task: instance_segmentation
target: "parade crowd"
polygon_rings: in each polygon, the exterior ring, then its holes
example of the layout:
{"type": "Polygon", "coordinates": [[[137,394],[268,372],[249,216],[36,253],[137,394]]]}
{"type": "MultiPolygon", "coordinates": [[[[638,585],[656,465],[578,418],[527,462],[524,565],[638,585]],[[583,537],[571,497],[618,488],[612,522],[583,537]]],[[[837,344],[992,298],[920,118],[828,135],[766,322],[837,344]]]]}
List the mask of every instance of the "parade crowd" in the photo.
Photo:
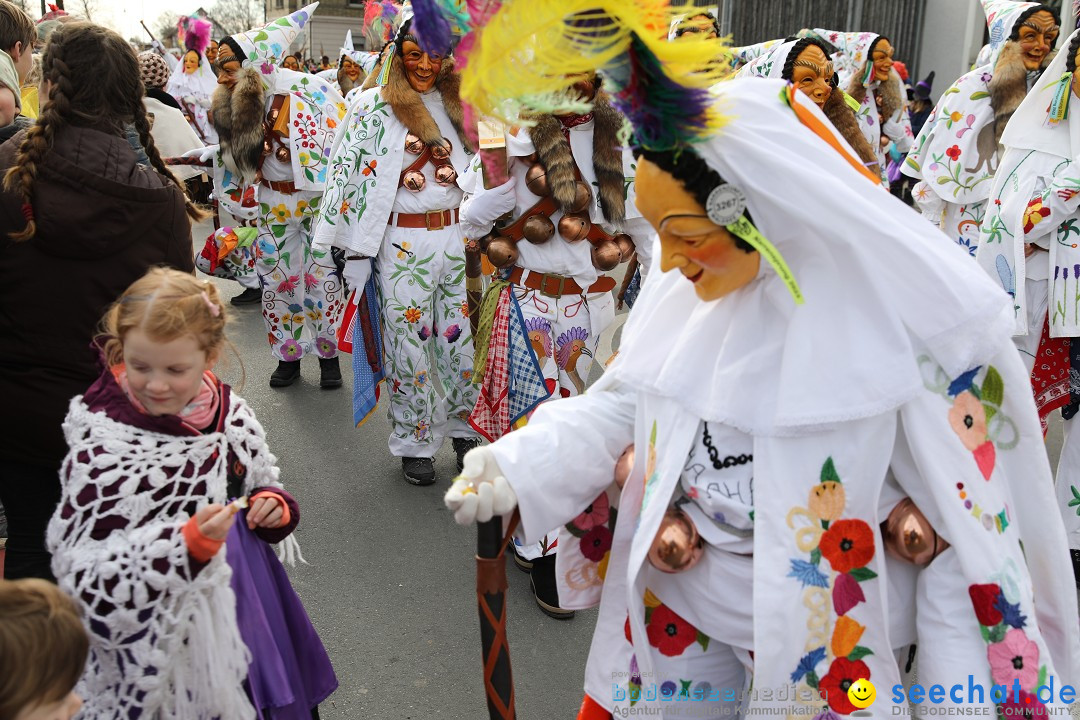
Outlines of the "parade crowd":
{"type": "MultiPolygon", "coordinates": [[[[318,364],[319,389],[340,393],[360,434],[381,401],[391,424],[386,448],[411,486],[437,483],[433,459],[449,439],[458,467],[443,500],[459,525],[503,519],[502,551],[528,574],[538,610],[558,621],[598,605],[578,720],[766,713],[823,720],[891,716],[914,700],[912,666],[924,687],[979,683],[988,692],[936,705],[1041,719],[1075,700],[1052,689],[1080,685],[1080,340],[1080,141],[1080,30],[1068,33],[1056,8],[1031,1],[981,0],[989,39],[972,68],[934,100],[934,72],[917,81],[897,59],[909,51],[879,33],[793,27],[789,36],[730,48],[714,14],[661,0],[504,0],[482,10],[456,1],[370,2],[357,50],[350,29],[334,62],[294,52],[318,3],[225,38],[197,15],[180,19],[175,55],[158,43],[140,53],[113,31],[55,8],[38,21],[0,0],[0,332],[8,341],[0,381],[8,407],[0,437],[0,501],[8,523],[0,597],[0,720],[314,718],[339,685],[334,666],[284,567],[303,557],[294,532],[302,517],[254,411],[214,370],[232,349],[226,325],[233,307],[259,308],[275,370],[253,381],[284,389],[318,364]],[[1049,416],[1060,410],[1065,440],[1056,470],[1044,444],[1049,416]],[[598,357],[599,342],[620,309],[629,312],[616,354],[598,357]]],[[[491,717],[512,717],[513,691],[487,684],[491,717]]]]}

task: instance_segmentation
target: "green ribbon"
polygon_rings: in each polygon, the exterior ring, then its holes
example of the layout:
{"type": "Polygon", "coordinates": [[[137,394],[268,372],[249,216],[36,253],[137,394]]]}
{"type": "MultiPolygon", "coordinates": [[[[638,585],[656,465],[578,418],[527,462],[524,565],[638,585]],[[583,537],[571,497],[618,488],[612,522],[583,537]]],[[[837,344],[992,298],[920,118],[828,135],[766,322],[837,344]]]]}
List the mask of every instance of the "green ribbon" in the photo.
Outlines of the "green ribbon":
{"type": "Polygon", "coordinates": [[[1056,124],[1067,117],[1070,98],[1073,72],[1064,72],[1056,82],[1057,87],[1050,105],[1048,118],[1050,122],[1056,124]]]}
{"type": "Polygon", "coordinates": [[[801,290],[790,268],[777,248],[761,234],[759,230],[747,219],[745,215],[741,215],[737,220],[726,226],[727,230],[749,244],[763,256],[775,270],[785,284],[797,305],[804,304],[804,299],[801,290]]]}

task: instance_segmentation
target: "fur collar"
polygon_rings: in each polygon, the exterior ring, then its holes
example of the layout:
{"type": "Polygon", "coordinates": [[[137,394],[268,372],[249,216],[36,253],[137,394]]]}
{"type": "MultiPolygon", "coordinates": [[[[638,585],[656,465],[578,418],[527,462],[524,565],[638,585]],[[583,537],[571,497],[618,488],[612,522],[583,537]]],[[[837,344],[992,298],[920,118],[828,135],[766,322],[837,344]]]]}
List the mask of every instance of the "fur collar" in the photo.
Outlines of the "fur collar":
{"type": "Polygon", "coordinates": [[[212,97],[212,109],[215,127],[218,132],[225,167],[240,178],[249,182],[254,179],[258,171],[263,150],[264,139],[263,118],[265,110],[266,97],[258,70],[254,67],[244,66],[239,71],[236,85],[232,88],[219,84],[212,97]]]}
{"type": "MultiPolygon", "coordinates": [[[[409,84],[401,59],[395,56],[390,68],[388,82],[382,89],[382,97],[391,107],[396,117],[415,135],[430,146],[442,145],[443,134],[425,106],[419,93],[409,84]]],[[[460,74],[456,72],[453,58],[445,58],[435,84],[443,101],[444,107],[463,147],[470,153],[475,151],[464,131],[464,113],[460,97],[460,74]]],[[[371,71],[361,87],[365,90],[376,86],[383,65],[380,61],[371,71]]]]}
{"type": "Polygon", "coordinates": [[[340,93],[343,97],[365,80],[367,78],[361,78],[359,82],[354,83],[348,76],[343,69],[339,69],[337,73],[337,79],[340,89],[340,93]]]}
{"type": "MultiPolygon", "coordinates": [[[[891,69],[886,81],[879,83],[876,95],[877,110],[880,116],[886,120],[891,119],[896,112],[904,106],[904,101],[900,93],[903,86],[903,82],[895,69],[891,69]]],[[[860,103],[865,99],[867,89],[860,79],[865,76],[867,68],[864,64],[858,75],[854,76],[849,84],[847,94],[860,103]]]]}
{"type": "MultiPolygon", "coordinates": [[[[873,166],[878,166],[879,162],[876,153],[864,136],[854,112],[848,105],[838,88],[833,90],[823,107],[822,111],[845,140],[850,144],[864,164],[874,172],[873,166]]],[[[875,172],[880,173],[880,168],[875,172]]]]}
{"type": "MultiPolygon", "coordinates": [[[[618,223],[625,219],[625,190],[622,151],[617,137],[623,124],[623,118],[609,103],[605,94],[599,92],[594,103],[593,164],[599,187],[599,200],[604,217],[610,222],[618,223]]],[[[573,204],[575,193],[576,168],[569,143],[564,133],[560,120],[552,115],[543,115],[529,131],[540,162],[545,168],[547,180],[553,196],[564,210],[573,204]]]]}
{"type": "MultiPolygon", "coordinates": [[[[1000,147],[1000,139],[1007,123],[1026,96],[1028,91],[1027,77],[1028,73],[1022,61],[1022,50],[1018,42],[1010,40],[1006,42],[993,69],[993,75],[989,83],[990,102],[994,112],[995,144],[1000,147]]],[[[1052,51],[1044,59],[1040,67],[1040,72],[1045,70],[1056,55],[1056,51],[1052,51]]]]}

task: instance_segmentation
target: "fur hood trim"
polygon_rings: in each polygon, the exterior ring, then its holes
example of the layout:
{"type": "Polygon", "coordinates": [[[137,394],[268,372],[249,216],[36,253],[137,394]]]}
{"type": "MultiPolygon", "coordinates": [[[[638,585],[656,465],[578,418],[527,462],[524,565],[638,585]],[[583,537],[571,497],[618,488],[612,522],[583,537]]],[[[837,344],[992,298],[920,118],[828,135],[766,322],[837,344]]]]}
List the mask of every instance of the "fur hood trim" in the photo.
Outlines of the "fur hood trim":
{"type": "MultiPolygon", "coordinates": [[[[1026,96],[1028,91],[1027,77],[1028,73],[1022,62],[1022,50],[1018,42],[1010,40],[1006,42],[993,69],[993,76],[989,83],[990,102],[994,112],[995,144],[1000,147],[1001,136],[1009,120],[1026,96]]],[[[1040,67],[1040,73],[1045,70],[1056,55],[1056,51],[1051,51],[1044,59],[1040,67]]]]}
{"type": "MultiPolygon", "coordinates": [[[[618,223],[625,219],[626,203],[622,150],[617,138],[624,122],[622,116],[611,106],[603,92],[599,92],[594,103],[594,119],[593,164],[599,188],[598,194],[603,215],[609,222],[618,223]]],[[[552,115],[543,115],[529,131],[540,162],[545,168],[547,180],[553,196],[564,211],[573,204],[575,196],[576,165],[560,120],[552,115]]]]}
{"type": "Polygon", "coordinates": [[[840,134],[850,144],[864,164],[874,172],[880,175],[881,169],[875,171],[872,166],[877,166],[879,162],[876,153],[864,136],[854,113],[848,105],[839,89],[834,89],[822,108],[823,112],[840,134]]]}
{"type": "MultiPolygon", "coordinates": [[[[400,58],[396,58],[391,65],[387,84],[382,89],[382,97],[391,107],[396,117],[415,135],[429,146],[442,145],[443,134],[425,106],[420,95],[409,83],[400,58]]],[[[474,152],[473,145],[464,132],[464,112],[460,97],[460,74],[456,72],[453,58],[445,58],[435,84],[441,96],[445,109],[463,147],[470,153],[474,152]]],[[[374,87],[382,70],[382,63],[378,63],[363,83],[363,89],[374,87]]]]}
{"type": "MultiPolygon", "coordinates": [[[[892,68],[886,81],[880,84],[877,96],[879,114],[887,120],[892,118],[896,111],[904,106],[904,99],[901,95],[901,90],[904,86],[903,82],[896,70],[892,68]]],[[[865,98],[867,90],[866,86],[862,84],[861,78],[865,76],[867,69],[865,63],[859,73],[851,79],[847,93],[857,101],[861,103],[865,98]]]]}
{"type": "Polygon", "coordinates": [[[226,168],[245,181],[252,181],[256,176],[261,160],[264,141],[263,117],[265,110],[266,97],[261,78],[257,68],[245,65],[238,72],[237,82],[233,88],[219,84],[212,97],[212,108],[215,127],[219,134],[221,151],[226,168]]]}

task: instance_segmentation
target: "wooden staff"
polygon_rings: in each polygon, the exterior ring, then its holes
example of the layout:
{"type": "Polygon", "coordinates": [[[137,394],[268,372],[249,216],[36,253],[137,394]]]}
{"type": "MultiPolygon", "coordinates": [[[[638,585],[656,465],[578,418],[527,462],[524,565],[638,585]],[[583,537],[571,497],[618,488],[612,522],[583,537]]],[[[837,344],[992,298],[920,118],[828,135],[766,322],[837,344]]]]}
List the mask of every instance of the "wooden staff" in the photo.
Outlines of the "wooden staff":
{"type": "Polygon", "coordinates": [[[514,720],[516,713],[509,647],[506,631],[506,591],[508,586],[503,555],[507,543],[518,521],[519,515],[515,509],[504,535],[501,517],[497,516],[486,522],[478,523],[477,561],[477,598],[479,611],[485,690],[490,720],[514,720]]]}

